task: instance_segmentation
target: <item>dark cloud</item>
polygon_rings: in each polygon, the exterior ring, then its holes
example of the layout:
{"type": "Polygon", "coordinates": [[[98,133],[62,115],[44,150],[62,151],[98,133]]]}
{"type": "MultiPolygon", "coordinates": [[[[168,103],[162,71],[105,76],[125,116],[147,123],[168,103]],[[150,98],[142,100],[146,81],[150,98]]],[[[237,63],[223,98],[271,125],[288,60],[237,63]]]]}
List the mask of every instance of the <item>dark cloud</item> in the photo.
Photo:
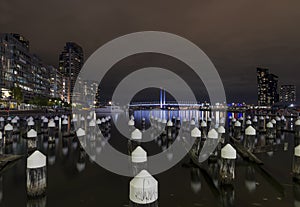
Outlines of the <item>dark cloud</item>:
{"type": "Polygon", "coordinates": [[[251,1],[243,0],[226,1],[206,0],[185,1],[181,0],[154,0],[150,1],[136,0],[54,0],[48,1],[30,0],[26,1],[8,0],[0,0],[0,32],[16,32],[24,34],[31,42],[31,50],[47,62],[54,65],[58,64],[58,55],[66,41],[76,41],[84,48],[86,58],[99,47],[108,41],[119,36],[132,32],[147,30],[156,30],[174,33],[184,37],[192,41],[205,51],[215,64],[223,80],[230,101],[244,100],[254,102],[256,98],[256,66],[270,67],[271,71],[280,77],[280,83],[296,83],[300,93],[300,83],[297,79],[300,75],[300,11],[300,1],[267,0],[263,1],[255,0],[251,1]]]}

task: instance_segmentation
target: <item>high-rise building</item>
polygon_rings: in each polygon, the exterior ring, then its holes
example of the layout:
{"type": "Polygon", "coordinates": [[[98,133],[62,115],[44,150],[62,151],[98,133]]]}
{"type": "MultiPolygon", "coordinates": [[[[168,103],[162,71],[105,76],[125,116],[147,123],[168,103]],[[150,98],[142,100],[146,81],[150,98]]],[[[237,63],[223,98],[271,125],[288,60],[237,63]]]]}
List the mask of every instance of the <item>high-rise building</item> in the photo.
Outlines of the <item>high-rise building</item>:
{"type": "Polygon", "coordinates": [[[280,102],[286,104],[294,104],[296,101],[296,86],[294,85],[281,85],[280,90],[280,102]]]}
{"type": "Polygon", "coordinates": [[[278,76],[269,73],[269,69],[263,68],[257,68],[257,73],[258,93],[258,105],[261,106],[270,106],[277,102],[278,102],[279,97],[277,89],[278,87],[278,76]]]}
{"type": "Polygon", "coordinates": [[[270,106],[279,101],[278,86],[278,76],[277,76],[273,74],[269,74],[268,77],[269,82],[268,86],[267,101],[267,105],[269,105],[270,106]]]}
{"type": "Polygon", "coordinates": [[[65,94],[65,100],[70,103],[72,98],[73,93],[73,89],[78,75],[83,65],[84,61],[83,49],[77,44],[73,42],[67,42],[62,52],[59,57],[59,71],[65,76],[65,80],[64,85],[66,93],[65,94]]]}
{"type": "Polygon", "coordinates": [[[45,97],[50,97],[50,84],[49,77],[50,73],[47,68],[47,65],[42,62],[40,58],[30,53],[29,48],[29,41],[20,34],[4,33],[0,35],[0,84],[1,94],[2,100],[9,99],[10,95],[10,90],[15,87],[21,87],[23,94],[23,101],[27,102],[31,100],[36,96],[45,97]]]}
{"type": "Polygon", "coordinates": [[[63,88],[64,77],[61,72],[58,71],[55,67],[51,66],[49,66],[50,76],[50,96],[54,98],[58,98],[62,100],[64,99],[64,86],[63,88]]]}

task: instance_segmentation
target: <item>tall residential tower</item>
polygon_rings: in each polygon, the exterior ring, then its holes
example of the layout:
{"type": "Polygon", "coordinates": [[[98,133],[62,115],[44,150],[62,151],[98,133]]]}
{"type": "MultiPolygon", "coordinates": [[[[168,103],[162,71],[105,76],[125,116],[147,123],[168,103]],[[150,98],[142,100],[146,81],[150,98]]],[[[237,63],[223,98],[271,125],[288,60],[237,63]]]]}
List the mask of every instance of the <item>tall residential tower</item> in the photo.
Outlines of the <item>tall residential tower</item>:
{"type": "Polygon", "coordinates": [[[257,68],[257,73],[258,93],[258,105],[261,106],[271,106],[275,103],[278,102],[279,98],[278,91],[277,92],[278,84],[278,76],[269,73],[269,69],[263,68],[257,68]]]}
{"type": "Polygon", "coordinates": [[[294,85],[281,85],[280,90],[280,102],[284,104],[294,104],[296,101],[296,86],[294,85]]]}
{"type": "Polygon", "coordinates": [[[65,79],[63,84],[65,92],[65,100],[70,103],[72,99],[73,93],[73,89],[78,75],[84,63],[84,58],[83,51],[82,47],[77,44],[73,42],[67,42],[62,52],[59,57],[59,68],[60,72],[64,75],[65,79]]]}

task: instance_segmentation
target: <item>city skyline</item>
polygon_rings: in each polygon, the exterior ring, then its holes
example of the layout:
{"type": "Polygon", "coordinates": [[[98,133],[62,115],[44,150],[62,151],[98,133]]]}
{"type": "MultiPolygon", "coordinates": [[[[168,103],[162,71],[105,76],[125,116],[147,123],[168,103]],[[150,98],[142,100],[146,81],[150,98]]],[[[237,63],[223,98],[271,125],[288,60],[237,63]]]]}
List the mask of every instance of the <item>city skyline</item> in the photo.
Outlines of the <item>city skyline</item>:
{"type": "MultiPolygon", "coordinates": [[[[3,66],[2,88],[2,93],[7,91],[7,77],[5,71],[6,70],[12,71],[11,79],[19,80],[20,78],[25,80],[27,76],[20,76],[19,74],[20,67],[17,60],[28,56],[30,58],[25,62],[27,68],[36,67],[34,62],[39,61],[42,67],[48,70],[47,72],[49,81],[48,92],[42,94],[50,98],[59,98],[64,101],[71,102],[75,81],[84,63],[83,47],[74,42],[66,42],[61,53],[59,55],[59,67],[57,68],[51,65],[48,65],[41,60],[37,54],[32,54],[30,50],[30,41],[21,34],[9,33],[0,33],[2,36],[3,52],[2,56],[3,66]],[[15,62],[13,68],[9,68],[9,61],[15,62]],[[20,58],[10,59],[10,56],[16,56],[20,58]],[[9,55],[6,54],[8,51],[13,54],[9,55]],[[22,50],[25,52],[17,52],[22,50]]],[[[287,105],[296,103],[296,85],[281,84],[279,88],[278,82],[280,80],[278,76],[270,72],[269,68],[261,68],[257,67],[257,106],[271,106],[278,103],[279,104],[287,105]]],[[[97,102],[106,103],[111,99],[111,95],[118,82],[110,77],[118,76],[119,72],[115,70],[127,64],[122,63],[123,60],[111,67],[113,72],[109,73],[108,77],[103,80],[99,86],[100,90],[97,96],[97,102]]],[[[147,90],[142,90],[137,94],[134,97],[133,101],[156,101],[157,90],[149,89],[147,90]]],[[[193,88],[199,102],[209,102],[208,94],[203,84],[202,80],[198,80],[200,85],[196,88],[193,88]]],[[[147,66],[148,63],[139,64],[139,58],[135,58],[136,66],[127,71],[127,74],[123,72],[120,77],[124,77],[131,72],[147,66]]],[[[21,86],[25,93],[24,96],[28,93],[25,85],[23,84],[29,81],[23,82],[15,81],[15,86],[21,86]]],[[[157,54],[152,54],[153,59],[161,60],[157,64],[160,66],[162,60],[157,58],[157,54]]],[[[168,100],[173,100],[174,98],[171,94],[167,93],[168,100]]],[[[239,100],[238,103],[254,104],[246,101],[239,100]]],[[[91,82],[91,91],[93,91],[95,82],[91,82]]],[[[131,63],[130,58],[126,58],[127,62],[131,63]]],[[[32,73],[25,68],[24,67],[26,73],[32,73]]],[[[173,72],[180,73],[176,68],[173,72]]],[[[169,58],[165,57],[163,58],[163,62],[169,58]]],[[[88,82],[84,81],[86,89],[88,82]]],[[[182,78],[186,78],[185,75],[181,74],[182,78]]],[[[31,100],[24,97],[26,101],[31,100]]],[[[147,54],[147,57],[151,57],[151,55],[147,54]]],[[[44,78],[46,73],[42,74],[44,78]]],[[[35,94],[31,93],[31,97],[35,94]]],[[[38,92],[36,95],[40,96],[38,92]]]]}
{"type": "Polygon", "coordinates": [[[85,49],[85,60],[100,46],[117,37],[133,32],[149,30],[165,31],[177,34],[190,40],[199,46],[210,58],[215,65],[223,81],[227,96],[228,102],[245,101],[252,103],[257,103],[256,67],[264,67],[269,68],[280,77],[279,85],[288,83],[300,86],[296,77],[300,75],[298,69],[300,65],[298,56],[299,42],[299,23],[293,19],[299,19],[300,15],[296,8],[299,8],[299,2],[283,3],[279,1],[229,2],[194,2],[184,3],[180,1],[148,2],[131,1],[117,2],[105,2],[93,1],[83,6],[81,0],[72,3],[53,1],[42,4],[34,0],[30,5],[23,2],[16,3],[12,1],[1,1],[1,10],[2,17],[0,21],[1,32],[12,32],[21,33],[31,41],[31,51],[37,54],[50,65],[58,66],[58,55],[66,41],[75,41],[85,49]],[[169,12],[162,12],[167,8],[169,12]]]}

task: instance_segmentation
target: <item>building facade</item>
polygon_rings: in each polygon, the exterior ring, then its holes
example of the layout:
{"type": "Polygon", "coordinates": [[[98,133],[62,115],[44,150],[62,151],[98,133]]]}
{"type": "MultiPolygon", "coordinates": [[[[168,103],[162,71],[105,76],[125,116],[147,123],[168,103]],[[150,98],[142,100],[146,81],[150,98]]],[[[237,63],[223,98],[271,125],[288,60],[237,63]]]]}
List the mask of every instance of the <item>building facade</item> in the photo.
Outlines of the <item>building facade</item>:
{"type": "Polygon", "coordinates": [[[284,104],[292,104],[296,103],[296,86],[294,85],[281,85],[280,90],[280,102],[284,104]]]}
{"type": "Polygon", "coordinates": [[[279,101],[278,88],[278,76],[269,73],[269,69],[263,68],[257,68],[257,74],[258,94],[258,105],[261,106],[271,106],[275,103],[279,101]]]}
{"type": "Polygon", "coordinates": [[[73,94],[73,89],[77,78],[84,63],[84,59],[83,50],[79,45],[73,42],[67,42],[62,52],[59,57],[59,72],[60,72],[64,75],[65,79],[63,84],[65,88],[65,95],[64,99],[69,103],[71,102],[73,94]]]}
{"type": "Polygon", "coordinates": [[[17,34],[9,33],[0,34],[0,84],[2,100],[9,99],[10,95],[10,90],[15,87],[19,87],[22,89],[23,97],[23,102],[28,102],[36,96],[46,97],[50,97],[50,73],[47,65],[42,62],[38,57],[30,53],[29,48],[29,41],[21,35],[17,34]]]}
{"type": "Polygon", "coordinates": [[[63,100],[64,98],[65,91],[64,86],[64,81],[65,79],[62,73],[54,67],[49,65],[48,70],[51,71],[50,76],[50,96],[53,98],[55,98],[63,100]]]}

